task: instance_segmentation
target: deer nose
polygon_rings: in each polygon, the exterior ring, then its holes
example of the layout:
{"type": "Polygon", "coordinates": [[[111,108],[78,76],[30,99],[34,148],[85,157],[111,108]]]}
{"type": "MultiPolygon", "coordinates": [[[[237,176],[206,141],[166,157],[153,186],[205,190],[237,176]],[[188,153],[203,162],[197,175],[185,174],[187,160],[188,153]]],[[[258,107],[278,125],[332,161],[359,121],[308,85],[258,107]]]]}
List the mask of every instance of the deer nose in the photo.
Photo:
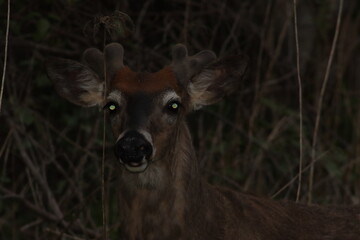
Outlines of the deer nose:
{"type": "Polygon", "coordinates": [[[143,135],[136,131],[128,131],[122,138],[118,140],[115,146],[115,154],[118,159],[123,163],[135,166],[139,164],[145,160],[149,160],[153,152],[152,145],[147,141],[143,135]]]}

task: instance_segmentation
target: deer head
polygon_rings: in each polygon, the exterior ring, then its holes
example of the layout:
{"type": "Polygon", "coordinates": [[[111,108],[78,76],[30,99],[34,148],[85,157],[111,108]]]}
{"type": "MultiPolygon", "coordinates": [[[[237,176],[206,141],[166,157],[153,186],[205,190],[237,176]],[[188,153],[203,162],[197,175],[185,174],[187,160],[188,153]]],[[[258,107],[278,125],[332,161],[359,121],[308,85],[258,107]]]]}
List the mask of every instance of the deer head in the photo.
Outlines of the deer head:
{"type": "Polygon", "coordinates": [[[247,59],[244,55],[230,57],[218,60],[213,52],[208,50],[202,51],[192,56],[188,55],[186,47],[180,43],[172,48],[172,63],[157,72],[150,73],[135,72],[123,64],[124,49],[119,43],[111,43],[105,47],[103,53],[97,49],[93,48],[88,49],[83,53],[82,63],[71,60],[56,58],[49,63],[47,68],[49,77],[54,81],[57,92],[72,103],[85,107],[99,106],[107,112],[116,141],[114,145],[115,155],[120,163],[131,173],[140,173],[152,167],[152,163],[164,161],[173,147],[177,144],[173,139],[177,132],[181,130],[181,124],[184,120],[186,114],[193,110],[216,102],[226,95],[236,90],[238,84],[244,75],[247,64],[247,59]]]}

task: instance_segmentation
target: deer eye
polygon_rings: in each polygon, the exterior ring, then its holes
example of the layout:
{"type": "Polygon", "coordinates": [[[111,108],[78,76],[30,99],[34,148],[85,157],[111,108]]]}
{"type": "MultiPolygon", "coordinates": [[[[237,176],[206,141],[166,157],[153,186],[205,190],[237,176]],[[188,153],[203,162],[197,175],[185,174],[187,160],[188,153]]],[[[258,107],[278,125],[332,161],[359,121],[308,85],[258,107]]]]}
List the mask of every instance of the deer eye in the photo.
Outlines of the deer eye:
{"type": "Polygon", "coordinates": [[[170,101],[166,106],[166,110],[170,113],[174,114],[178,112],[181,106],[180,102],[173,100],[174,101],[170,101]]]}
{"type": "Polygon", "coordinates": [[[110,113],[114,113],[118,111],[119,109],[119,105],[115,102],[109,102],[104,106],[104,110],[108,110],[110,113]]]}

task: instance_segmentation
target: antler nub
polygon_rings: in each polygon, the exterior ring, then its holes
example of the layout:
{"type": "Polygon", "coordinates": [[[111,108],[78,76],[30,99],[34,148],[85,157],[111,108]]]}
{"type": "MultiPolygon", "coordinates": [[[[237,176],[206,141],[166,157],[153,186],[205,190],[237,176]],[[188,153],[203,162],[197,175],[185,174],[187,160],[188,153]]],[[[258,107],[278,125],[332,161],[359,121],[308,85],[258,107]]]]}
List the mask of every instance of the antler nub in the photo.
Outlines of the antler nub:
{"type": "Polygon", "coordinates": [[[82,61],[94,71],[99,75],[97,76],[103,77],[104,69],[104,57],[103,53],[99,50],[95,48],[89,48],[85,50],[82,56],[82,61]]]}
{"type": "MultiPolygon", "coordinates": [[[[204,50],[192,56],[188,56],[188,52],[186,46],[182,44],[176,44],[172,49],[172,61],[171,66],[174,72],[181,83],[185,84],[190,81],[193,76],[197,74],[205,67],[211,63],[216,59],[215,53],[209,50],[204,50]]],[[[104,49],[104,54],[99,50],[95,48],[90,48],[86,50],[83,54],[83,62],[96,72],[101,79],[104,75],[104,60],[106,67],[106,79],[112,79],[119,70],[124,67],[123,58],[124,54],[124,50],[121,44],[117,43],[111,43],[106,45],[104,49]]]]}
{"type": "Polygon", "coordinates": [[[206,66],[213,62],[216,58],[215,53],[209,50],[204,50],[192,56],[188,56],[188,52],[186,46],[182,44],[178,44],[173,47],[172,52],[172,63],[171,65],[180,82],[186,84],[191,78],[202,70],[206,66]]]}
{"type": "Polygon", "coordinates": [[[104,47],[104,53],[108,77],[111,77],[124,66],[123,62],[124,50],[121,44],[117,43],[111,43],[104,47]]]}
{"type": "Polygon", "coordinates": [[[176,44],[172,49],[172,56],[173,62],[180,62],[184,60],[188,55],[187,49],[185,45],[181,44],[176,44]]]}
{"type": "Polygon", "coordinates": [[[82,61],[94,71],[100,78],[104,78],[104,61],[106,61],[106,69],[107,79],[111,79],[120,69],[124,67],[123,61],[124,51],[123,46],[118,43],[111,43],[106,45],[104,49],[104,54],[99,50],[95,48],[89,48],[85,50],[82,57],[82,61]]]}

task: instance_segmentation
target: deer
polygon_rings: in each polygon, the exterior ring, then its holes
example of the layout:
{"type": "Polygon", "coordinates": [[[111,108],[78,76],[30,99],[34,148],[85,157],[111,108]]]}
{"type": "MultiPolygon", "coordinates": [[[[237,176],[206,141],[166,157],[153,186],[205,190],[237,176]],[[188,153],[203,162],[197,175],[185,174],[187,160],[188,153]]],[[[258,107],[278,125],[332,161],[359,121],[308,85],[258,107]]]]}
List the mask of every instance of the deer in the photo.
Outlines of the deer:
{"type": "Polygon", "coordinates": [[[210,185],[202,175],[201,163],[196,157],[196,153],[185,117],[192,111],[219,101],[224,97],[236,91],[240,83],[247,74],[248,64],[248,56],[238,55],[217,58],[213,51],[204,50],[190,56],[185,45],[179,43],[171,49],[172,62],[157,72],[136,72],[124,64],[124,49],[120,43],[110,43],[101,51],[95,48],[90,48],[84,51],[81,62],[60,58],[52,58],[47,65],[48,77],[53,81],[58,94],[74,104],[84,107],[96,106],[103,108],[110,123],[114,138],[114,158],[119,163],[119,206],[121,210],[119,214],[120,239],[133,240],[263,240],[331,240],[360,240],[360,206],[330,206],[308,205],[287,201],[275,200],[240,192],[225,187],[210,185]]]}

